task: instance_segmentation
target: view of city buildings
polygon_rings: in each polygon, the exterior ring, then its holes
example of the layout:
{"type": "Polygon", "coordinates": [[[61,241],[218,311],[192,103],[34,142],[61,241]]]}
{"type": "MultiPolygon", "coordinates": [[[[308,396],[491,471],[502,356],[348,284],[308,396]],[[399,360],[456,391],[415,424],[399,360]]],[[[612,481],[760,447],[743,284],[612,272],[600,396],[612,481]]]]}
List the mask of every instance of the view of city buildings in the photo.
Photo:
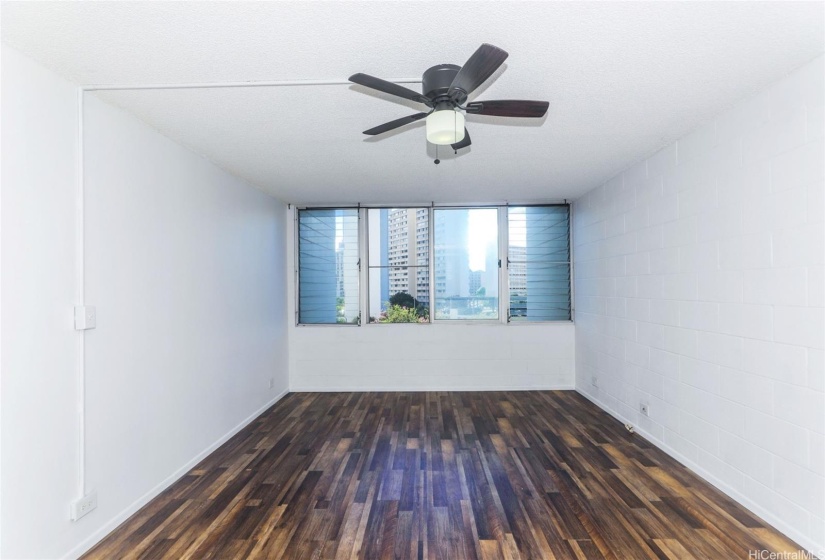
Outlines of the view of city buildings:
{"type": "Polygon", "coordinates": [[[430,301],[430,281],[434,282],[436,318],[456,318],[468,314],[482,318],[497,317],[498,277],[498,251],[496,242],[487,243],[484,248],[483,268],[472,270],[470,264],[471,241],[469,223],[470,211],[495,212],[495,210],[439,209],[434,212],[434,239],[430,239],[429,208],[406,208],[402,209],[373,209],[369,211],[370,316],[374,318],[386,309],[390,296],[400,292],[410,294],[418,305],[428,308],[430,301]],[[433,241],[434,268],[432,274],[429,268],[429,249],[433,241]]]}
{"type": "Polygon", "coordinates": [[[401,292],[411,294],[417,302],[427,307],[429,303],[429,220],[427,208],[411,208],[409,209],[390,209],[378,211],[387,213],[387,230],[388,234],[387,253],[387,263],[390,268],[387,277],[389,295],[401,292]]]}

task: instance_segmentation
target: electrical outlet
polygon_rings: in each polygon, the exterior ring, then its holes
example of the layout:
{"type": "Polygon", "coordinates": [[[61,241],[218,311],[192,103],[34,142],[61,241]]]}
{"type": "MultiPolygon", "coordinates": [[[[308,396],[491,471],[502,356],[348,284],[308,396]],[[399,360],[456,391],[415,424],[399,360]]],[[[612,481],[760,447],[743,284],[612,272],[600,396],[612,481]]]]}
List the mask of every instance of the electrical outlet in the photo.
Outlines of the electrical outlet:
{"type": "Polygon", "coordinates": [[[75,522],[93,510],[97,507],[97,496],[95,491],[93,491],[83,497],[71,503],[71,519],[75,522]]]}
{"type": "Polygon", "coordinates": [[[595,387],[598,387],[598,379],[596,376],[592,376],[591,379],[591,385],[595,387]]]}
{"type": "Polygon", "coordinates": [[[274,378],[270,378],[268,384],[269,389],[273,389],[274,387],[274,378]]]}
{"type": "Polygon", "coordinates": [[[649,407],[648,403],[644,402],[640,402],[640,411],[643,415],[648,416],[649,416],[649,407]]]}

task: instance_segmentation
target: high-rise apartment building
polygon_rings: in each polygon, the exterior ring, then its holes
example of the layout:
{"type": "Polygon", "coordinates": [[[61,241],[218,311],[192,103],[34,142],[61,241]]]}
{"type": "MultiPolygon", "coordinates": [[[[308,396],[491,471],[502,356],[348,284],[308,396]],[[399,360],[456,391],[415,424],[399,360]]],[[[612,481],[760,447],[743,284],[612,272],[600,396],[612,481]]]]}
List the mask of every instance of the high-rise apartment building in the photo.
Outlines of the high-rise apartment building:
{"type": "Polygon", "coordinates": [[[477,294],[482,285],[482,271],[470,271],[469,276],[469,294],[473,295],[477,294]]]}
{"type": "Polygon", "coordinates": [[[508,248],[508,267],[509,289],[509,312],[511,317],[525,317],[527,313],[527,264],[526,260],[527,250],[526,246],[518,246],[510,245],[508,248]]]}
{"type": "Polygon", "coordinates": [[[527,285],[527,276],[526,247],[522,246],[515,246],[511,245],[508,249],[508,262],[509,290],[511,295],[526,295],[527,285]]]}
{"type": "Polygon", "coordinates": [[[425,305],[429,303],[429,212],[427,208],[388,209],[387,222],[387,264],[390,268],[388,272],[388,292],[390,296],[400,292],[408,293],[425,305]]]}
{"type": "Polygon", "coordinates": [[[375,319],[385,307],[390,295],[389,290],[389,273],[388,242],[389,238],[388,225],[388,216],[390,209],[383,208],[368,210],[368,248],[367,255],[369,271],[369,314],[371,321],[375,319]]]}
{"type": "Polygon", "coordinates": [[[350,322],[359,315],[358,300],[358,280],[357,269],[352,266],[358,259],[358,246],[356,242],[342,240],[338,243],[335,255],[336,274],[337,282],[335,294],[338,299],[343,301],[343,307],[338,310],[338,317],[345,322],[350,322]]]}

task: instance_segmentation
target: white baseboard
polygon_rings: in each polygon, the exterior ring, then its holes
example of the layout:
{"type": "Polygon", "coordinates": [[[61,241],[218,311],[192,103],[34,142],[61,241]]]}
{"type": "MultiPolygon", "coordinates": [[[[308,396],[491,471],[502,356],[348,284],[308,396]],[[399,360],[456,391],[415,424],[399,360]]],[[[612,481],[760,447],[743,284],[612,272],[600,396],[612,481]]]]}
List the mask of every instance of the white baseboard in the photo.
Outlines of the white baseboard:
{"type": "Polygon", "coordinates": [[[253,413],[212,444],[202,451],[181,467],[115,516],[70,551],[64,555],[63,560],[75,560],[85,553],[127,519],[192,469],[202,460],[248,425],[266,410],[291,391],[286,389],[253,413]]]}
{"type": "Polygon", "coordinates": [[[290,392],[300,393],[311,392],[485,392],[518,391],[536,391],[575,390],[575,386],[570,385],[548,386],[498,386],[481,388],[464,386],[452,386],[433,388],[417,388],[385,386],[380,387],[370,386],[366,387],[362,386],[337,386],[333,387],[327,386],[320,387],[306,386],[291,387],[290,392]]]}
{"type": "MultiPolygon", "coordinates": [[[[737,502],[764,520],[786,536],[813,554],[821,554],[825,548],[825,544],[815,542],[765,508],[754,502],[743,494],[715,476],[693,461],[683,455],[640,427],[633,425],[634,431],[663,451],[680,462],[700,477],[737,502]]],[[[623,424],[633,423],[592,395],[576,388],[576,391],[623,424]]]]}

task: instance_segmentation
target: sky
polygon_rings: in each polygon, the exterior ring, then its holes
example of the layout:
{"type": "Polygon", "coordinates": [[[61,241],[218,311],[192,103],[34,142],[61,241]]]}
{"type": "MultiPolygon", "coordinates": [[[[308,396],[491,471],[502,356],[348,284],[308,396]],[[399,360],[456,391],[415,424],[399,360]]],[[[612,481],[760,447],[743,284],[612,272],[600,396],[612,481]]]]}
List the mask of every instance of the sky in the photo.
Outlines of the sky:
{"type": "Polygon", "coordinates": [[[475,271],[482,271],[486,270],[486,249],[488,244],[492,243],[496,244],[498,237],[498,210],[494,208],[488,208],[484,209],[469,209],[468,230],[469,260],[469,269],[475,271]]]}

